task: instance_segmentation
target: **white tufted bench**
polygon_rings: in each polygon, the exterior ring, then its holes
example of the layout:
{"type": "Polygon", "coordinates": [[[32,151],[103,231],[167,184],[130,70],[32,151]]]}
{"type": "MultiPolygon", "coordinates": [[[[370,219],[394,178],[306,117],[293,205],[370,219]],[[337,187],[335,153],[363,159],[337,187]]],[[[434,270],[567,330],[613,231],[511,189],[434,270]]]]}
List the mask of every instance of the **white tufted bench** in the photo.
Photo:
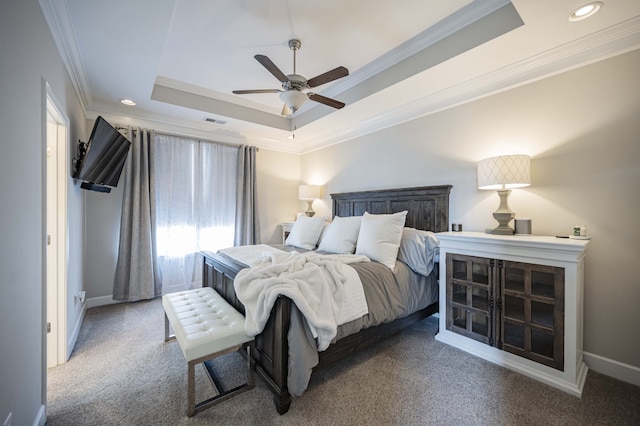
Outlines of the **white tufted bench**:
{"type": "Polygon", "coordinates": [[[165,341],[176,339],[188,363],[188,413],[190,417],[203,410],[231,397],[254,387],[253,366],[251,351],[254,339],[245,333],[244,316],[238,312],[210,287],[197,289],[163,295],[162,299],[165,315],[165,341]],[[248,371],[248,382],[231,390],[223,391],[211,368],[206,367],[219,394],[199,403],[195,403],[195,365],[239,349],[246,344],[248,371]],[[170,325],[174,331],[175,335],[170,335],[170,325]]]}

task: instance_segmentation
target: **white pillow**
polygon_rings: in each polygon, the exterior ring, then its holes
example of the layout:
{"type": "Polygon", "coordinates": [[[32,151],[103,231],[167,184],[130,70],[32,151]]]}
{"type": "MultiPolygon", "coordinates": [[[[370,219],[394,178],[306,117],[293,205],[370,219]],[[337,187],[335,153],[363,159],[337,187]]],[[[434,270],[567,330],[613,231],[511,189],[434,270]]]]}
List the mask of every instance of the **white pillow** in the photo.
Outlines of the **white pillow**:
{"type": "Polygon", "coordinates": [[[315,248],[323,228],[324,218],[323,216],[315,217],[309,217],[305,215],[300,215],[297,219],[284,243],[284,244],[309,250],[313,250],[315,248]]]}
{"type": "Polygon", "coordinates": [[[362,216],[344,217],[335,216],[333,220],[324,231],[321,237],[318,250],[332,253],[343,254],[352,254],[355,250],[362,220],[362,216]]]}
{"type": "Polygon", "coordinates": [[[415,272],[424,276],[428,276],[434,268],[435,256],[438,252],[439,242],[435,233],[428,231],[419,230],[412,228],[404,228],[398,254],[398,259],[406,264],[415,272]]]}
{"type": "Polygon", "coordinates": [[[356,250],[356,254],[366,256],[373,260],[385,265],[393,271],[394,269],[402,236],[402,232],[406,218],[407,210],[393,214],[382,214],[376,215],[365,212],[362,221],[358,238],[356,250]]]}

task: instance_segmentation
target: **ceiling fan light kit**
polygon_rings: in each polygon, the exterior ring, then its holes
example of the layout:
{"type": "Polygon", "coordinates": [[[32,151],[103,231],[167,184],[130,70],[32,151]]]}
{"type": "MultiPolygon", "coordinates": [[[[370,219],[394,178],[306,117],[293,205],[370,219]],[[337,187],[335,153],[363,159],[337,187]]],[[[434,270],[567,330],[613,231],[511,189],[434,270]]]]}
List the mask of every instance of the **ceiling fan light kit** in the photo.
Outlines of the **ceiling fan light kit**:
{"type": "Polygon", "coordinates": [[[290,113],[294,113],[309,99],[307,95],[297,90],[291,89],[286,91],[281,92],[279,96],[280,98],[286,105],[290,111],[290,113]]]}
{"type": "Polygon", "coordinates": [[[247,94],[280,93],[279,97],[285,103],[281,115],[289,115],[295,113],[308,99],[338,109],[342,108],[346,105],[342,102],[313,93],[304,91],[346,76],[350,73],[347,68],[341,66],[308,80],[300,75],[296,74],[296,52],[301,46],[300,40],[296,39],[291,39],[288,44],[293,53],[293,74],[285,75],[266,55],[256,55],[253,57],[281,82],[283,90],[271,89],[234,90],[233,94],[247,94]]]}

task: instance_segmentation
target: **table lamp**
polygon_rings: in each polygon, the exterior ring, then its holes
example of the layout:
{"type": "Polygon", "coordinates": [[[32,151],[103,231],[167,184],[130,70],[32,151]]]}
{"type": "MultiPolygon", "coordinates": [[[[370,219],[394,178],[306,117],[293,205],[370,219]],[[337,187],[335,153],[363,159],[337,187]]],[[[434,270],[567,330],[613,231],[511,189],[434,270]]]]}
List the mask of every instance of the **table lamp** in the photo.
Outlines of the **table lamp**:
{"type": "Polygon", "coordinates": [[[530,185],[530,157],[526,155],[508,155],[504,156],[493,157],[481,160],[477,166],[477,170],[478,188],[485,190],[497,190],[500,200],[500,205],[493,215],[500,225],[495,228],[487,231],[489,233],[503,235],[513,235],[515,230],[508,225],[514,219],[515,213],[508,207],[508,199],[511,189],[525,187],[530,185]]]}
{"type": "Polygon", "coordinates": [[[305,212],[305,215],[312,217],[315,213],[312,208],[312,204],[314,200],[318,199],[320,196],[320,186],[312,185],[299,185],[299,199],[302,200],[307,201],[308,204],[307,209],[305,212]]]}

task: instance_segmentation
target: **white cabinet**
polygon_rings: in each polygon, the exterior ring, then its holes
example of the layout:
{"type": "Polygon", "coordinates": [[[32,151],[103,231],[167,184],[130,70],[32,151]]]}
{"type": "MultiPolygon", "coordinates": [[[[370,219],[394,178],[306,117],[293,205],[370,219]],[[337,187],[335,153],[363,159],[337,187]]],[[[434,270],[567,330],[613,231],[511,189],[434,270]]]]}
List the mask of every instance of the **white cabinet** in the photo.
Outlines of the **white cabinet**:
{"type": "Polygon", "coordinates": [[[440,326],[436,339],[503,366],[519,372],[577,396],[581,395],[588,369],[583,360],[583,295],[585,251],[588,241],[539,236],[505,236],[471,232],[447,232],[437,234],[440,241],[440,326]]]}

